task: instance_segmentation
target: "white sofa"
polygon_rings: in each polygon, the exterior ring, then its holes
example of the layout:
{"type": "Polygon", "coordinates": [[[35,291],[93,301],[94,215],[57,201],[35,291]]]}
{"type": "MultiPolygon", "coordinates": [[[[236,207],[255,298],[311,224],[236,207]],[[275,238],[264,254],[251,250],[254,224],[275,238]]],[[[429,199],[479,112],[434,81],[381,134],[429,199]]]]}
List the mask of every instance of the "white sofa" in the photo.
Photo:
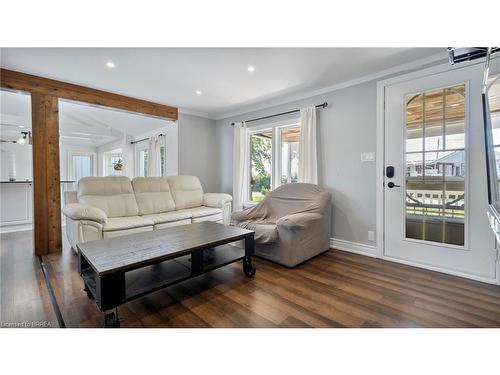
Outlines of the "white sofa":
{"type": "Polygon", "coordinates": [[[72,248],[76,249],[78,243],[119,236],[127,234],[144,232],[202,221],[211,221],[229,224],[231,212],[231,195],[219,193],[204,193],[199,179],[194,176],[174,176],[172,177],[138,177],[131,180],[127,177],[89,177],[83,178],[79,181],[77,191],[71,191],[65,192],[65,206],[62,213],[66,216],[66,234],[72,248]]]}

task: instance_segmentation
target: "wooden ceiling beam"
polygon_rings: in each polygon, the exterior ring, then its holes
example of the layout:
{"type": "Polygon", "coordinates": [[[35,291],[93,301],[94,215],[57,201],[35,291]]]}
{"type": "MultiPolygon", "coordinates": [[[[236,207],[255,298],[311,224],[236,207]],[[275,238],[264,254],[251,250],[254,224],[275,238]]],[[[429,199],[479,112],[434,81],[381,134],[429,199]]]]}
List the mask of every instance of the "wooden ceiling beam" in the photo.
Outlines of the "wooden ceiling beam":
{"type": "Polygon", "coordinates": [[[178,109],[174,107],[125,96],[100,90],[46,78],[10,70],[0,68],[0,86],[7,89],[23,91],[83,102],[142,114],[166,118],[172,120],[177,120],[178,116],[178,109]]]}

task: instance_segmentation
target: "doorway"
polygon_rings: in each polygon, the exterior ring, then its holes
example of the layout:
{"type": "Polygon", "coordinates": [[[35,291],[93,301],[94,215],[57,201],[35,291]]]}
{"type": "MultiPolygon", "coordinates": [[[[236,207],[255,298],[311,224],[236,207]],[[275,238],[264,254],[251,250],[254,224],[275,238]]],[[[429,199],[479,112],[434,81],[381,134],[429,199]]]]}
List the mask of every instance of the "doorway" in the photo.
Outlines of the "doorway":
{"type": "Polygon", "coordinates": [[[386,259],[492,283],[497,281],[495,242],[486,217],[487,203],[487,186],[484,155],[484,136],[481,112],[482,64],[463,67],[450,67],[433,72],[429,71],[413,74],[383,83],[383,132],[379,134],[383,142],[383,161],[379,165],[382,169],[378,183],[382,185],[379,197],[383,213],[379,217],[379,224],[384,230],[378,255],[386,259]]]}

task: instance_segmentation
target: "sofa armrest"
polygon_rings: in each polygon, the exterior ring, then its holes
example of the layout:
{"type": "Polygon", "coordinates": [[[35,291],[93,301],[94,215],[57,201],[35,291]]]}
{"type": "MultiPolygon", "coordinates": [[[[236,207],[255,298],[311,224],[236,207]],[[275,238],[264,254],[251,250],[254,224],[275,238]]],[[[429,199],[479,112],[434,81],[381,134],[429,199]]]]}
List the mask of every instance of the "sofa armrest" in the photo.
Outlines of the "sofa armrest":
{"type": "Polygon", "coordinates": [[[100,223],[105,223],[107,219],[107,216],[105,212],[99,208],[84,204],[76,203],[72,203],[65,206],[62,211],[63,211],[64,215],[68,217],[73,220],[85,220],[94,221],[100,223]]]}
{"type": "Polygon", "coordinates": [[[203,205],[209,207],[221,208],[227,203],[232,201],[232,196],[228,194],[222,193],[205,193],[203,199],[203,205]]]}
{"type": "Polygon", "coordinates": [[[289,230],[304,229],[310,227],[316,221],[321,220],[323,216],[321,214],[304,212],[305,213],[297,213],[285,216],[278,219],[276,223],[278,227],[284,228],[289,230]]]}

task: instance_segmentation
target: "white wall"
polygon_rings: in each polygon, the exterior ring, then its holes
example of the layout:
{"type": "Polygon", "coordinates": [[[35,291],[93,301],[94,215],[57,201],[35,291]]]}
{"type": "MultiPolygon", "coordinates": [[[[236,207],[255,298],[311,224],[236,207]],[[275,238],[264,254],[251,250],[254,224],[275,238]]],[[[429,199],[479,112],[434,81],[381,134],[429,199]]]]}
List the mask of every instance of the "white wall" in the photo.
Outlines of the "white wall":
{"type": "Polygon", "coordinates": [[[216,138],[216,122],[213,120],[197,116],[180,113],[178,123],[179,145],[179,175],[194,175],[199,177],[205,192],[217,192],[219,188],[219,162],[217,153],[217,149],[220,145],[216,138]]]}
{"type": "Polygon", "coordinates": [[[318,109],[319,184],[332,193],[332,228],[331,237],[338,239],[371,245],[376,244],[368,239],[368,231],[376,231],[376,175],[375,162],[360,162],[360,152],[375,152],[376,146],[376,81],[366,83],[342,89],[323,95],[229,118],[216,121],[216,137],[218,141],[217,156],[218,173],[221,191],[232,193],[232,144],[233,140],[231,122],[253,118],[318,104],[328,101],[329,105],[327,109],[318,109]]]}

